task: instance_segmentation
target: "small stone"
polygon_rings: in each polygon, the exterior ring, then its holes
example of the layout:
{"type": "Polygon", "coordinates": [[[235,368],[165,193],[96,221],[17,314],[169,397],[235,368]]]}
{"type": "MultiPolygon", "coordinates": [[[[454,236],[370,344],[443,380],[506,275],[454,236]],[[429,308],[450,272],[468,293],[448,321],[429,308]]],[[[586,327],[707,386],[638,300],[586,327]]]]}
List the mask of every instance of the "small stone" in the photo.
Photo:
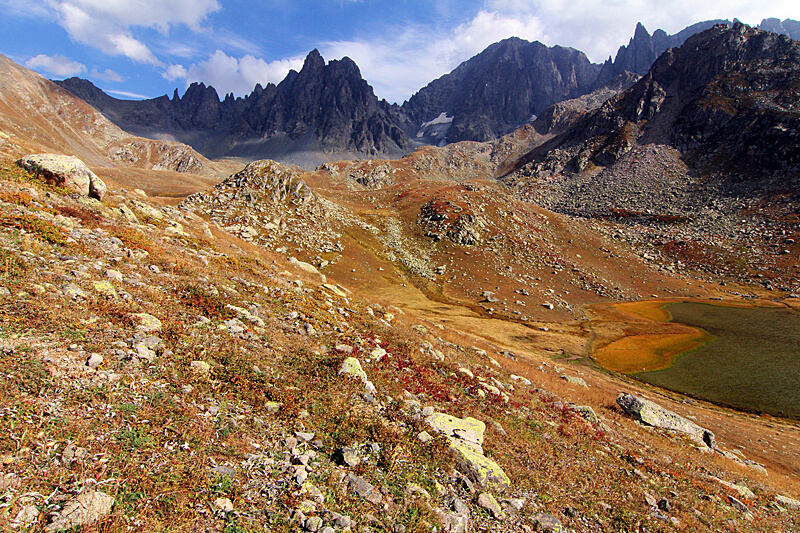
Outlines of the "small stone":
{"type": "Polygon", "coordinates": [[[427,443],[431,441],[433,437],[428,433],[426,431],[422,431],[418,434],[417,438],[423,443],[427,443]]]}
{"type": "Polygon", "coordinates": [[[317,516],[312,516],[307,518],[304,527],[307,531],[316,532],[320,530],[323,525],[323,519],[317,516]]]}
{"type": "Polygon", "coordinates": [[[86,294],[81,288],[74,284],[70,283],[63,287],[63,294],[67,297],[73,299],[83,299],[88,298],[86,294]]]}
{"type": "Polygon", "coordinates": [[[354,468],[360,464],[361,460],[360,456],[354,448],[349,447],[345,447],[340,450],[341,461],[350,468],[354,468]]]}
{"type": "Polygon", "coordinates": [[[234,508],[233,504],[230,499],[224,497],[220,497],[213,501],[214,508],[220,511],[225,512],[231,512],[234,508]]]}
{"type": "Polygon", "coordinates": [[[504,520],[506,517],[496,499],[489,493],[484,492],[478,495],[477,502],[478,506],[490,512],[495,519],[500,520],[504,520]]]}
{"type": "Polygon", "coordinates": [[[198,374],[202,375],[206,375],[210,373],[211,368],[210,364],[204,361],[195,360],[190,363],[190,367],[192,371],[198,374]]]}
{"type": "Polygon", "coordinates": [[[88,450],[85,448],[75,446],[72,442],[65,447],[65,448],[62,454],[61,461],[63,465],[69,465],[77,461],[79,462],[84,460],[88,455],[88,450]]]}
{"type": "Polygon", "coordinates": [[[644,492],[643,494],[646,504],[651,507],[655,507],[657,504],[657,499],[653,496],[647,492],[644,492]]]}
{"type": "Polygon", "coordinates": [[[566,375],[563,375],[560,377],[569,383],[587,388],[588,388],[588,386],[585,381],[585,380],[579,377],[566,375]]]}
{"type": "Polygon", "coordinates": [[[89,368],[96,370],[103,363],[104,359],[102,355],[97,353],[91,353],[86,363],[89,368]]]}
{"type": "Polygon", "coordinates": [[[300,442],[308,442],[312,441],[315,435],[314,433],[306,432],[295,432],[295,436],[298,440],[300,442]]]}
{"type": "Polygon", "coordinates": [[[524,498],[510,498],[502,501],[512,508],[520,512],[524,508],[526,501],[524,498]]]}
{"type": "Polygon", "coordinates": [[[349,473],[348,478],[348,485],[351,491],[354,492],[363,498],[375,505],[380,505],[383,501],[382,495],[378,489],[363,478],[349,473]]]}
{"type": "Polygon", "coordinates": [[[540,528],[544,530],[549,530],[555,533],[563,532],[563,527],[561,521],[554,516],[546,513],[537,513],[531,517],[531,521],[537,525],[540,528]]]}
{"type": "Polygon", "coordinates": [[[93,286],[95,291],[101,295],[110,298],[117,298],[118,296],[117,292],[113,285],[109,281],[105,280],[98,281],[93,281],[93,286]]]}
{"type": "Polygon", "coordinates": [[[417,495],[427,500],[431,499],[429,492],[421,486],[415,483],[409,483],[406,487],[406,493],[412,495],[417,495]]]}
{"type": "Polygon", "coordinates": [[[146,333],[160,331],[162,327],[161,321],[157,318],[149,314],[145,313],[136,313],[132,315],[139,321],[139,325],[135,328],[139,331],[146,332],[146,333]]]}

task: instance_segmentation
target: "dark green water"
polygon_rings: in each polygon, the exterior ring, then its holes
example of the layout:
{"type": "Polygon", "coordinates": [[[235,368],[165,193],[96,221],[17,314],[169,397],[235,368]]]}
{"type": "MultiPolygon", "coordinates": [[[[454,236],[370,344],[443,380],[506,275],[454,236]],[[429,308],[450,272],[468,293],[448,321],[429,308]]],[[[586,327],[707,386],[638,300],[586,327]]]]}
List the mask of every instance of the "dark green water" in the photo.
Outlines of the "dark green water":
{"type": "Polygon", "coordinates": [[[785,308],[765,308],[745,309],[694,303],[677,303],[666,306],[675,322],[703,329],[716,338],[703,346],[679,356],[669,369],[633,374],[638,379],[660,387],[749,412],[766,413],[787,418],[800,419],[800,312],[785,308]]]}

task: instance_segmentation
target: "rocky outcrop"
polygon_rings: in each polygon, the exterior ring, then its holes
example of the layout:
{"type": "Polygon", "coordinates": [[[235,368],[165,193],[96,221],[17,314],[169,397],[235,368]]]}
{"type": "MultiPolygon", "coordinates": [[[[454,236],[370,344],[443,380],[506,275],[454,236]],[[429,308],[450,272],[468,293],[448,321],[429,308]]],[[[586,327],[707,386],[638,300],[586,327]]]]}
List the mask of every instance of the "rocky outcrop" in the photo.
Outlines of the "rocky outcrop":
{"type": "Polygon", "coordinates": [[[654,402],[628,394],[623,393],[618,396],[617,403],[628,415],[650,426],[679,432],[687,435],[700,444],[703,444],[711,448],[716,448],[716,441],[713,432],[709,431],[671,411],[664,408],[654,402]]]}
{"type": "Polygon", "coordinates": [[[446,238],[457,244],[468,246],[473,246],[478,244],[482,241],[481,230],[485,224],[482,219],[471,211],[468,206],[461,206],[445,200],[434,198],[421,207],[418,221],[422,227],[424,235],[438,241],[446,238]]]}
{"type": "Polygon", "coordinates": [[[39,176],[57,186],[63,187],[83,195],[102,200],[107,188],[104,182],[96,175],[79,159],[75,157],[55,154],[38,154],[25,156],[16,162],[19,166],[39,176]]]}
{"type": "Polygon", "coordinates": [[[417,128],[442,116],[453,118],[446,136],[448,143],[466,140],[489,141],[507,133],[527,122],[554,103],[587,93],[597,77],[598,67],[592,64],[582,52],[558,46],[548,47],[538,42],[530,42],[517,38],[509,38],[492,45],[476,56],[466,61],[450,73],[432,82],[419,91],[403,104],[402,110],[412,126],[417,128]]]}

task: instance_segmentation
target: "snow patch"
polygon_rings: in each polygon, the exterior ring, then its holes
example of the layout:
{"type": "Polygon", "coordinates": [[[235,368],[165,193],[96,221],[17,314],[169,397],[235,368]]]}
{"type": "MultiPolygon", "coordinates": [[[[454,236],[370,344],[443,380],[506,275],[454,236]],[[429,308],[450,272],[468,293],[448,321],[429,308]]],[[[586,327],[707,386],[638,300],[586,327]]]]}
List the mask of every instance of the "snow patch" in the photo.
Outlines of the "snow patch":
{"type": "Polygon", "coordinates": [[[417,138],[427,137],[437,141],[440,146],[446,145],[446,135],[450,128],[454,117],[449,117],[446,112],[442,112],[438,117],[430,121],[423,123],[416,135],[417,138]]]}

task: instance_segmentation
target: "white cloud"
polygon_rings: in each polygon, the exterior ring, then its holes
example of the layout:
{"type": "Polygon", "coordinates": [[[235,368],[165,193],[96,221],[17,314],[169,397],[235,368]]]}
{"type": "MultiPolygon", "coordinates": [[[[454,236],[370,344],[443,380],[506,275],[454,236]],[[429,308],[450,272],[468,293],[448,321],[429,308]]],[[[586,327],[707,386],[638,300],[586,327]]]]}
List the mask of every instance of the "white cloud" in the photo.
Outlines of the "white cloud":
{"type": "Polygon", "coordinates": [[[269,62],[251,55],[246,55],[239,58],[229,56],[218,49],[205,61],[185,67],[181,65],[171,65],[161,74],[164,78],[172,81],[177,80],[183,80],[186,85],[196,81],[201,81],[214,87],[220,96],[230,93],[240,96],[250,94],[258,82],[263,86],[270,82],[277,84],[282,81],[291,69],[299,70],[303,64],[304,58],[300,57],[269,62]]]}
{"type": "Polygon", "coordinates": [[[127,79],[111,69],[107,69],[100,71],[97,69],[93,69],[91,73],[91,77],[103,80],[109,82],[113,82],[117,83],[125,81],[127,79]]]}
{"type": "MultiPolygon", "coordinates": [[[[674,33],[695,22],[713,19],[739,19],[750,24],[757,24],[765,17],[800,19],[800,3],[795,0],[775,0],[769,6],[750,0],[730,0],[707,2],[692,0],[667,0],[655,4],[646,0],[485,0],[483,7],[478,13],[454,28],[446,29],[415,25],[392,28],[375,37],[321,43],[320,50],[326,59],[348,56],[357,63],[379,97],[401,102],[430,81],[448,72],[492,43],[511,36],[540,41],[549,46],[560,45],[576,48],[586,53],[590,60],[598,63],[615,54],[620,46],[626,44],[632,36],[637,22],[642,22],[651,33],[658,28],[674,33]]],[[[437,9],[449,9],[450,1],[436,0],[437,9]]]]}
{"type": "Polygon", "coordinates": [[[470,21],[446,32],[421,26],[408,26],[385,33],[392,35],[391,39],[382,38],[370,41],[340,41],[323,43],[320,47],[321,54],[327,59],[349,57],[357,63],[365,79],[372,85],[378,97],[394,102],[401,102],[432,80],[446,73],[498,40],[512,36],[533,40],[541,39],[544,33],[540,23],[534,16],[522,16],[510,17],[497,12],[481,11],[470,21]]]}
{"type": "Polygon", "coordinates": [[[43,54],[39,54],[29,59],[25,64],[29,68],[35,70],[40,70],[50,75],[62,78],[66,78],[78,75],[87,71],[86,66],[81,63],[72,60],[60,55],[48,56],[43,54]]]}
{"type": "Polygon", "coordinates": [[[147,99],[151,97],[142,94],[125,91],[113,90],[106,90],[106,93],[119,95],[130,99],[134,99],[138,100],[147,99]]]}
{"type": "Polygon", "coordinates": [[[220,9],[218,0],[44,0],[55,14],[59,23],[74,41],[95,47],[111,56],[123,56],[138,62],[159,66],[163,65],[146,44],[134,36],[133,30],[137,28],[152,28],[166,34],[172,27],[183,25],[196,32],[202,31],[202,24],[208,15],[220,9]]]}
{"type": "Polygon", "coordinates": [[[186,68],[181,65],[177,64],[173,64],[168,66],[166,70],[162,73],[162,77],[170,81],[173,81],[181,79],[186,79],[188,76],[188,72],[186,68]]]}

